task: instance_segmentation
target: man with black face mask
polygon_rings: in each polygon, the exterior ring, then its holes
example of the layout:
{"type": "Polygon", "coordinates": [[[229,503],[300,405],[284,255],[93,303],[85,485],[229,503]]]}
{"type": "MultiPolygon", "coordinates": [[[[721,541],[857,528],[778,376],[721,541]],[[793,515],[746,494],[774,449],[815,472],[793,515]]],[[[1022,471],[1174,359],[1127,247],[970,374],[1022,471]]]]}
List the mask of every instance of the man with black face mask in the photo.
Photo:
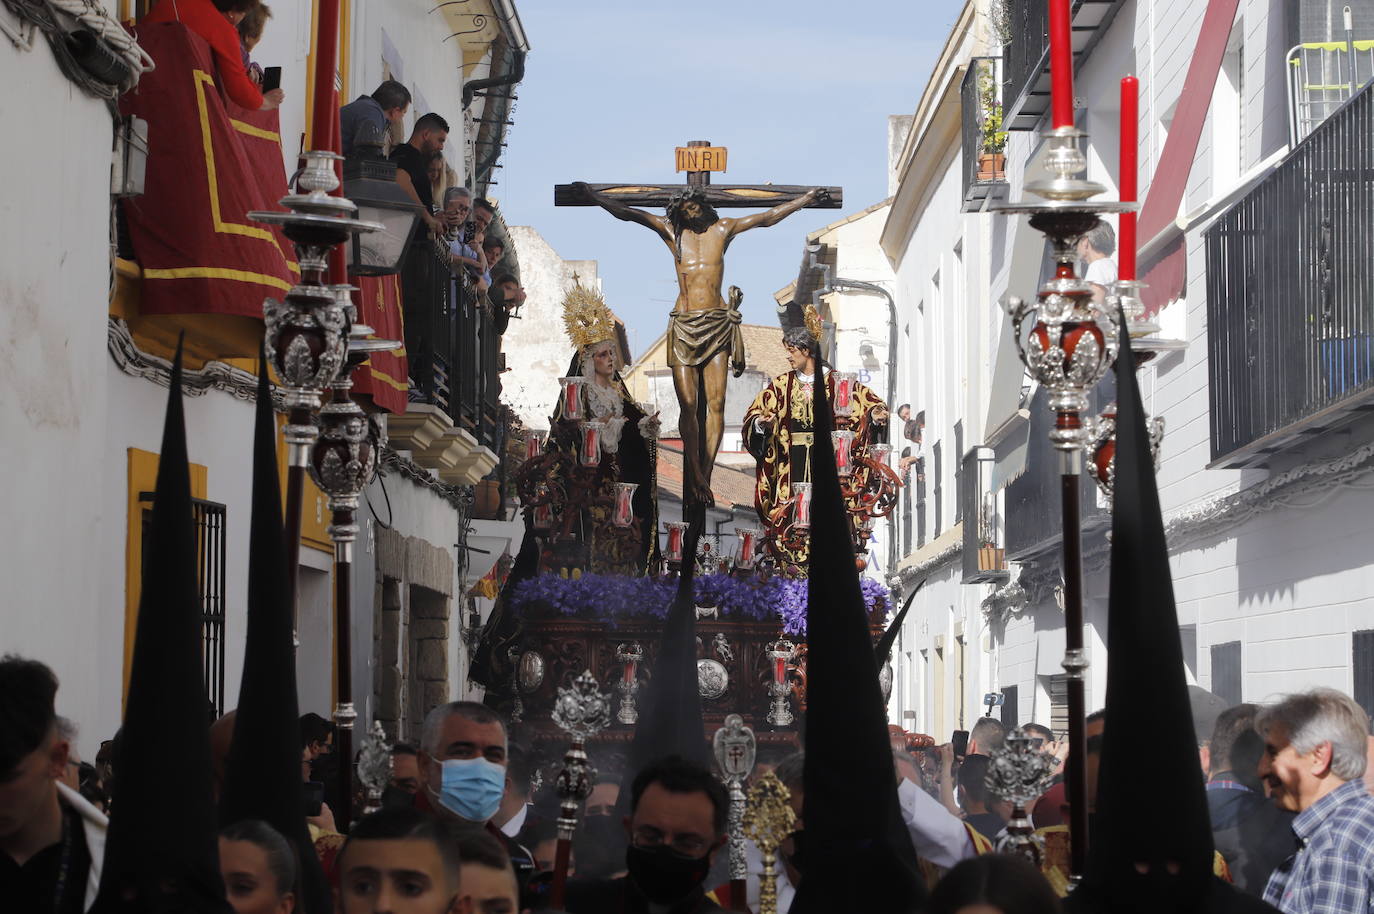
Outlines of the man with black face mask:
{"type": "Polygon", "coordinates": [[[724,843],[729,798],[721,784],[707,769],[677,757],[670,757],[650,764],[637,775],[632,786],[631,814],[624,822],[630,843],[626,853],[627,876],[613,880],[569,883],[565,908],[571,914],[711,914],[724,910],[706,895],[703,886],[715,855],[724,843]]]}

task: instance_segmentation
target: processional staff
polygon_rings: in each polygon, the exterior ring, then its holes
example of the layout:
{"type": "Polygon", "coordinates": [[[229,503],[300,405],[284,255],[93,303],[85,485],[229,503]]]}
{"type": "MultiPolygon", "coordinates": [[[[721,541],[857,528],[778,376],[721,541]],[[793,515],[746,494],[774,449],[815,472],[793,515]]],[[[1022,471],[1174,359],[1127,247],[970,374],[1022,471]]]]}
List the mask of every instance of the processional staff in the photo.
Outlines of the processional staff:
{"type": "Polygon", "coordinates": [[[757,750],[755,735],[739,714],[730,714],[725,718],[724,725],[714,733],[713,751],[720,772],[728,789],[730,802],[727,823],[729,846],[729,868],[732,902],[738,908],[744,900],[748,870],[745,847],[744,820],[747,797],[743,788],[755,765],[757,750]]]}
{"type": "Polygon", "coordinates": [[[571,844],[581,806],[591,792],[596,778],[596,771],[589,763],[584,743],[611,723],[611,696],[600,692],[598,682],[587,669],[574,680],[571,688],[559,688],[552,715],[553,722],[570,735],[572,741],[555,782],[555,791],[561,799],[560,813],[557,819],[557,842],[554,872],[550,895],[550,906],[555,909],[563,908],[571,851],[571,844]]]}
{"type": "Polygon", "coordinates": [[[777,849],[794,829],[796,816],[790,804],[790,790],[770,771],[761,777],[750,791],[743,819],[743,833],[754,842],[762,854],[763,870],[760,880],[759,901],[759,914],[778,914],[778,906],[775,863],[777,849]]]}

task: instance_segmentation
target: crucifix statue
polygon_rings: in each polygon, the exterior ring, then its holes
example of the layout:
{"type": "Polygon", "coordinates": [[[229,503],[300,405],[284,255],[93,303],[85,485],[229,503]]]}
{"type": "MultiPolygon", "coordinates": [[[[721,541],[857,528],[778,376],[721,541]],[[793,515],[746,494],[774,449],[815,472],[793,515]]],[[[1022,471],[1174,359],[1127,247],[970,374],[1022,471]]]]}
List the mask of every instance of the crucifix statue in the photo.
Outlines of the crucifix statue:
{"type": "Polygon", "coordinates": [[[696,140],[677,151],[678,170],[688,172],[686,185],[598,184],[577,183],[555,186],[555,205],[598,205],[622,220],[638,223],[654,231],[674,255],[679,290],[668,327],[668,361],[680,407],[680,428],[685,454],[684,507],[700,511],[713,503],[710,484],[713,465],[722,440],[728,368],[738,377],[745,367],[739,308],[742,292],[732,285],[728,304],[722,293],[725,252],[735,235],[759,226],[772,226],[802,208],[839,208],[842,204],[841,188],[764,185],[710,185],[710,171],[725,171],[727,150],[696,140]],[[728,207],[769,207],[763,211],[738,218],[720,217],[716,210],[728,207]],[[666,213],[661,217],[636,206],[663,206],[666,213]]]}

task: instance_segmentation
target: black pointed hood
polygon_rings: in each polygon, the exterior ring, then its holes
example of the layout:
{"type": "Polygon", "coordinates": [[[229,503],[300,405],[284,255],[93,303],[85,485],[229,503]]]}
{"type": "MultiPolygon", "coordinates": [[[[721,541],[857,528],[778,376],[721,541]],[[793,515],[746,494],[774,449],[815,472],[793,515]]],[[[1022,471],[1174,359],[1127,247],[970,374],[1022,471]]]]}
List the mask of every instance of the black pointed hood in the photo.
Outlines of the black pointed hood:
{"type": "MultiPolygon", "coordinates": [[[[642,693],[638,720],[627,758],[627,781],[652,761],[675,755],[711,768],[712,756],[705,736],[697,667],[696,609],[693,592],[696,550],[704,520],[693,520],[684,538],[682,567],[679,576],[677,593],[670,607],[657,653],[650,668],[650,681],[642,693]]],[[[621,799],[628,799],[628,791],[622,790],[621,799]]]]}
{"type": "Polygon", "coordinates": [[[247,819],[262,819],[292,842],[302,864],[298,909],[308,914],[329,914],[334,902],[304,821],[300,737],[290,595],[276,449],[276,428],[265,359],[260,366],[252,457],[252,511],[249,538],[247,621],[243,670],[233,737],[220,799],[220,820],[222,827],[247,819]]]}
{"type": "Polygon", "coordinates": [[[1083,887],[1107,901],[1098,907],[1182,911],[1206,909],[1214,849],[1187,685],[1165,533],[1132,350],[1123,319],[1116,365],[1118,402],[1107,646],[1106,716],[1098,780],[1095,823],[1083,887]],[[1152,795],[1170,798],[1168,803],[1141,803],[1141,787],[1147,784],[1152,795]],[[1151,874],[1142,878],[1134,864],[1149,862],[1151,874]],[[1166,876],[1167,864],[1181,865],[1180,876],[1166,876]]]}
{"type": "Polygon", "coordinates": [[[815,389],[815,434],[810,453],[812,482],[811,539],[807,621],[807,703],[804,775],[804,810],[808,855],[826,862],[826,866],[808,868],[790,909],[793,914],[831,914],[842,910],[902,914],[916,909],[926,896],[914,848],[901,818],[885,708],[878,679],[878,667],[861,592],[847,513],[843,504],[830,434],[833,425],[826,384],[816,383],[815,389]]]}
{"type": "Polygon", "coordinates": [[[197,580],[196,530],[193,521],[182,392],[181,345],[173,362],[153,508],[144,539],[142,589],[126,705],[115,766],[117,771],[100,886],[94,912],[229,912],[219,868],[202,655],[202,608],[197,580]]]}

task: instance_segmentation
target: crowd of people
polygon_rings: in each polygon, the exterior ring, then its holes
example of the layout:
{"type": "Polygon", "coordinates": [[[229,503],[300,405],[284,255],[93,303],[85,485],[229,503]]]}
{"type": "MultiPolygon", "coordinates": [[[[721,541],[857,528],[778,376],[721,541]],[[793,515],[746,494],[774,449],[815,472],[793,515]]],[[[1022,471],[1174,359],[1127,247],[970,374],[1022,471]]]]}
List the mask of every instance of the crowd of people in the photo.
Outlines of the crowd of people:
{"type": "MultiPolygon", "coordinates": [[[[418,742],[392,745],[390,781],[377,811],[364,815],[343,835],[320,798],[339,775],[332,723],[315,713],[300,717],[301,779],[321,785],[304,817],[342,912],[422,911],[503,914],[542,909],[556,855],[558,800],[552,788],[557,761],[536,758],[500,714],[481,704],[454,701],[429,712],[418,742]]],[[[1365,781],[1370,719],[1351,698],[1320,688],[1261,706],[1247,703],[1218,711],[1214,697],[1194,703],[1200,763],[1217,851],[1215,872],[1286,914],[1368,911],[1374,899],[1374,862],[1366,851],[1374,834],[1374,796],[1365,781]]],[[[9,656],[0,661],[0,894],[15,911],[84,911],[96,895],[111,784],[121,770],[119,734],[103,746],[96,765],[77,759],[75,725],[56,714],[56,676],[38,661],[9,656]]],[[[701,765],[673,756],[626,775],[630,795],[621,802],[621,772],[608,771],[588,799],[574,839],[565,909],[573,914],[625,911],[688,914],[722,911],[728,798],[720,779],[701,765]]],[[[1007,734],[1001,722],[983,717],[970,729],[964,756],[950,743],[915,752],[893,749],[901,813],[931,890],[927,911],[953,914],[974,905],[1005,914],[1053,914],[1067,888],[1062,787],[1058,777],[1031,814],[1046,852],[1041,870],[993,850],[1006,833],[1011,804],[987,789],[987,766],[1007,734]]],[[[227,897],[236,914],[288,914],[297,908],[301,862],[288,839],[265,822],[247,819],[219,831],[219,861],[227,897]]],[[[789,790],[798,824],[779,849],[778,909],[784,911],[809,871],[828,864],[807,851],[802,753],[768,766],[789,790]]],[[[209,726],[216,793],[233,737],[234,711],[209,726]]],[[[1029,723],[1022,730],[1062,762],[1068,749],[1048,727],[1029,723]]],[[[1095,793],[1096,759],[1105,736],[1100,712],[1090,720],[1089,787],[1095,793]]],[[[757,911],[763,856],[749,844],[748,905],[757,911]]]]}
{"type": "Polygon", "coordinates": [[[524,303],[526,295],[513,268],[502,267],[507,253],[505,240],[490,231],[497,214],[496,205],[456,181],[443,153],[451,127],[439,113],[427,112],[417,118],[408,136],[402,139],[401,129],[412,102],[412,93],[400,82],[387,79],[372,92],[344,105],[339,113],[344,156],[385,154],[396,166],[396,183],[417,207],[423,227],[414,233],[401,273],[405,319],[406,351],[411,363],[412,388],[423,389],[434,357],[436,304],[434,290],[444,285],[436,280],[437,269],[448,273],[447,290],[451,300],[471,301],[488,318],[497,339],[503,335],[514,312],[524,303]]]}

